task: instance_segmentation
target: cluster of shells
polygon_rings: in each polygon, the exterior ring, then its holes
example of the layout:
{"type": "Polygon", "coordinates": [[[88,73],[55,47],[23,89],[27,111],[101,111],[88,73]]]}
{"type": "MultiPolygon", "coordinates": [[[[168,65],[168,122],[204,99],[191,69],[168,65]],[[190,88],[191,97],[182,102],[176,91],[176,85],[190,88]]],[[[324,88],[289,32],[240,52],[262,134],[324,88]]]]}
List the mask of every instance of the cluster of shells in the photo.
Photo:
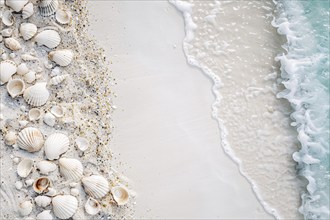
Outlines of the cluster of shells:
{"type": "MultiPolygon", "coordinates": [[[[0,15],[2,20],[0,41],[10,53],[1,50],[0,77],[0,86],[6,86],[7,91],[11,98],[16,99],[21,96],[30,107],[28,115],[30,121],[42,120],[48,127],[54,127],[57,118],[65,117],[65,108],[59,104],[53,105],[47,113],[40,108],[49,101],[51,94],[49,87],[55,87],[67,78],[70,74],[60,74],[59,68],[64,68],[74,62],[75,55],[71,49],[56,49],[61,43],[61,33],[58,28],[49,26],[41,28],[34,24],[29,22],[29,18],[37,13],[45,19],[54,19],[60,25],[69,25],[72,19],[70,11],[62,8],[59,0],[40,0],[38,4],[24,0],[0,0],[2,10],[0,15]],[[43,64],[46,68],[51,69],[52,75],[47,81],[40,73],[42,68],[32,69],[28,62],[40,62],[33,52],[25,53],[22,48],[22,44],[30,42],[40,47],[45,47],[48,51],[48,62],[43,64]],[[15,19],[19,14],[24,22],[18,25],[15,19]],[[20,55],[20,63],[13,61],[20,55]]],[[[20,216],[29,216],[35,205],[45,209],[37,215],[37,219],[53,219],[53,215],[60,219],[69,219],[77,212],[79,205],[84,205],[85,212],[90,215],[97,215],[102,209],[100,200],[109,193],[118,205],[124,205],[128,202],[129,196],[128,190],[123,186],[110,186],[109,181],[101,175],[97,174],[85,175],[84,167],[79,159],[64,156],[70,145],[70,139],[67,135],[57,131],[46,137],[39,127],[24,126],[20,131],[10,130],[5,133],[4,140],[7,145],[17,145],[20,150],[25,151],[31,154],[43,151],[44,155],[42,159],[38,161],[27,158],[17,159],[17,174],[20,178],[25,179],[25,185],[32,188],[37,196],[32,200],[23,201],[19,205],[20,216]],[[49,175],[58,169],[62,177],[67,180],[66,184],[71,188],[69,194],[57,193],[57,189],[49,175]],[[82,195],[77,188],[78,183],[82,185],[88,198],[86,204],[79,204],[77,197],[82,195]],[[40,174],[39,178],[33,179],[27,178],[36,168],[40,174]]],[[[79,137],[74,140],[79,151],[86,151],[89,145],[87,138],[79,137]]],[[[18,190],[24,185],[18,180],[14,185],[18,190]]],[[[25,126],[29,122],[21,122],[25,126]]]]}

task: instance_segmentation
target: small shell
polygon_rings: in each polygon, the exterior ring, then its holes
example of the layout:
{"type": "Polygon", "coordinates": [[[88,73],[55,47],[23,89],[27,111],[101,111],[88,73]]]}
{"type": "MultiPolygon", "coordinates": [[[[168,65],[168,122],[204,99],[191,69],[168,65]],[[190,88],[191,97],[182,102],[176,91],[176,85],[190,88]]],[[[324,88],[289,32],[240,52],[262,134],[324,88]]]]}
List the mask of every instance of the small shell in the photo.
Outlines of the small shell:
{"type": "Polygon", "coordinates": [[[48,191],[45,195],[50,196],[52,197],[57,195],[57,193],[56,189],[55,189],[51,187],[50,188],[49,186],[48,191]]]}
{"type": "Polygon", "coordinates": [[[27,158],[25,159],[24,159],[18,164],[17,169],[17,173],[20,177],[25,178],[29,175],[33,168],[33,162],[34,164],[33,160],[27,158]]]}
{"type": "Polygon", "coordinates": [[[83,152],[87,150],[89,146],[89,143],[87,139],[83,137],[77,137],[75,140],[76,145],[79,150],[83,151],[83,152]]]}
{"type": "Polygon", "coordinates": [[[29,112],[28,114],[29,118],[30,121],[34,121],[40,119],[42,114],[42,111],[41,110],[36,108],[32,108],[29,112]]]}
{"type": "Polygon", "coordinates": [[[19,120],[18,123],[19,121],[20,128],[22,128],[26,127],[29,122],[25,120],[19,120]]]}
{"type": "Polygon", "coordinates": [[[73,50],[67,49],[60,49],[62,50],[51,51],[48,56],[48,58],[56,63],[61,66],[67,66],[72,62],[74,55],[72,51],[73,50]]]}
{"type": "Polygon", "coordinates": [[[22,149],[26,150],[29,152],[35,152],[40,150],[44,143],[44,139],[43,135],[38,128],[29,127],[24,129],[19,133],[18,142],[18,146],[22,149]]]}
{"type": "Polygon", "coordinates": [[[79,160],[70,158],[60,158],[59,161],[60,173],[68,180],[79,180],[83,175],[83,166],[81,162],[79,160]]]}
{"type": "Polygon", "coordinates": [[[27,179],[29,180],[25,180],[25,182],[26,186],[30,186],[34,183],[34,179],[27,179]]]}
{"type": "Polygon", "coordinates": [[[19,75],[23,75],[29,72],[29,68],[27,67],[26,63],[20,63],[22,64],[18,65],[17,70],[17,74],[19,75]]]}
{"type": "Polygon", "coordinates": [[[79,190],[77,188],[73,188],[70,190],[70,194],[74,196],[79,196],[79,190]]]}
{"type": "Polygon", "coordinates": [[[16,73],[17,69],[17,68],[16,64],[13,61],[7,60],[0,62],[0,73],[1,71],[0,78],[0,83],[1,85],[7,82],[8,82],[12,75],[16,73]]]}
{"type": "Polygon", "coordinates": [[[101,211],[101,207],[100,203],[96,200],[90,197],[87,201],[85,205],[85,209],[86,213],[90,214],[91,215],[95,215],[101,211]]]}
{"type": "Polygon", "coordinates": [[[44,145],[46,157],[50,160],[58,159],[60,155],[66,152],[69,148],[69,139],[66,135],[59,133],[54,133],[47,138],[44,145]]]}
{"type": "Polygon", "coordinates": [[[49,178],[47,177],[41,177],[37,179],[36,179],[33,184],[33,188],[36,193],[40,194],[46,191],[51,184],[51,182],[49,178]]]}
{"type": "Polygon", "coordinates": [[[25,5],[22,11],[22,18],[25,19],[26,19],[32,16],[34,13],[33,3],[27,3],[29,4],[25,5]]]}
{"type": "Polygon", "coordinates": [[[13,99],[14,98],[22,94],[23,94],[23,93],[25,89],[25,84],[23,80],[19,79],[12,79],[14,80],[10,80],[7,84],[7,91],[10,95],[13,99]]]}
{"type": "Polygon", "coordinates": [[[54,115],[49,112],[47,112],[44,116],[43,121],[44,123],[51,127],[53,127],[55,125],[56,121],[56,119],[54,115]]]}
{"type": "Polygon", "coordinates": [[[10,37],[12,34],[14,29],[10,28],[5,28],[7,29],[3,29],[1,32],[1,35],[4,37],[10,37]]]}
{"type": "Polygon", "coordinates": [[[14,51],[20,50],[21,48],[21,44],[15,39],[11,37],[12,38],[6,38],[4,41],[6,47],[14,51]]]}
{"type": "Polygon", "coordinates": [[[23,8],[28,2],[28,0],[6,0],[6,5],[13,9],[16,12],[20,12],[23,8]]]}
{"type": "Polygon", "coordinates": [[[30,71],[24,75],[24,80],[28,83],[33,83],[36,79],[36,72],[31,70],[32,71],[30,71]]]}
{"type": "Polygon", "coordinates": [[[60,44],[61,40],[61,38],[58,32],[54,30],[45,30],[39,33],[35,36],[35,40],[38,44],[40,46],[44,45],[45,46],[51,49],[56,47],[60,44]]]}
{"type": "Polygon", "coordinates": [[[94,198],[101,198],[105,196],[109,191],[109,184],[107,180],[102,176],[98,175],[91,175],[93,176],[85,177],[82,180],[82,181],[85,191],[87,194],[94,198]]]}
{"type": "Polygon", "coordinates": [[[33,56],[29,54],[26,53],[22,55],[21,58],[25,61],[31,61],[40,60],[34,56],[33,56]]]}
{"type": "Polygon", "coordinates": [[[20,181],[16,181],[15,184],[14,184],[16,189],[19,190],[23,188],[23,183],[20,181]]]}
{"type": "Polygon", "coordinates": [[[38,162],[36,166],[37,166],[37,168],[41,174],[47,175],[51,172],[55,171],[57,168],[56,164],[52,163],[54,162],[46,161],[42,161],[38,162]]]}
{"type": "Polygon", "coordinates": [[[32,38],[37,32],[37,26],[35,24],[29,23],[22,23],[20,27],[20,33],[22,36],[24,40],[28,40],[32,38]]]}
{"type": "Polygon", "coordinates": [[[35,199],[36,204],[41,207],[45,207],[44,208],[48,206],[48,204],[49,206],[51,202],[51,198],[47,196],[37,196],[35,199]]]}
{"type": "Polygon", "coordinates": [[[5,144],[7,145],[11,145],[9,146],[16,144],[17,138],[16,133],[14,131],[10,131],[5,135],[4,140],[5,138],[5,144]]]}
{"type": "Polygon", "coordinates": [[[55,216],[61,219],[67,219],[73,216],[76,212],[78,208],[78,201],[76,198],[76,197],[69,195],[59,195],[55,197],[52,200],[53,209],[55,216]]]}
{"type": "Polygon", "coordinates": [[[50,214],[51,210],[45,210],[43,211],[36,216],[36,220],[52,220],[53,218],[54,217],[50,214]]]}
{"type": "Polygon", "coordinates": [[[49,82],[50,85],[57,85],[59,84],[67,78],[68,74],[63,75],[57,76],[56,76],[52,78],[51,79],[49,82]]]}
{"type": "Polygon", "coordinates": [[[7,26],[12,26],[14,24],[15,20],[15,19],[12,13],[10,12],[12,11],[7,10],[3,12],[2,19],[3,24],[5,24],[7,26]]]}
{"type": "Polygon", "coordinates": [[[53,14],[57,11],[59,3],[58,4],[58,0],[41,0],[40,4],[39,5],[39,10],[41,15],[44,16],[49,16],[53,14]]]}
{"type": "Polygon", "coordinates": [[[65,10],[60,9],[56,11],[56,16],[55,16],[57,21],[61,24],[66,24],[70,23],[70,22],[72,18],[71,14],[70,12],[65,10]]]}
{"type": "Polygon", "coordinates": [[[61,106],[60,106],[56,105],[58,106],[53,106],[50,111],[54,116],[59,117],[63,117],[64,115],[64,108],[61,106]]]}
{"type": "Polygon", "coordinates": [[[50,94],[46,87],[46,83],[36,83],[36,84],[30,87],[25,90],[23,96],[24,98],[27,103],[33,106],[41,106],[47,103],[50,94]]]}
{"type": "Polygon", "coordinates": [[[125,187],[121,186],[116,186],[111,189],[111,193],[112,193],[114,199],[118,205],[123,205],[127,204],[127,203],[129,199],[129,195],[128,191],[125,187]]]}
{"type": "Polygon", "coordinates": [[[33,203],[32,205],[31,201],[25,201],[21,203],[20,202],[19,208],[19,212],[21,216],[25,216],[29,215],[32,211],[33,207],[33,203]]]}

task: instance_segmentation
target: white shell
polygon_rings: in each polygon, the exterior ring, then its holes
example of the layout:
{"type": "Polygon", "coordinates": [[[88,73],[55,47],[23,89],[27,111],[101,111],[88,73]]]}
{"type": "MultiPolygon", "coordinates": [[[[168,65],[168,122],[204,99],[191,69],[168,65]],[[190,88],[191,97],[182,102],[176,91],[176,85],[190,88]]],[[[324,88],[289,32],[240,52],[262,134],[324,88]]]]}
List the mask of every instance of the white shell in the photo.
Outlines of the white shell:
{"type": "Polygon", "coordinates": [[[6,47],[14,51],[20,50],[21,48],[21,44],[15,39],[11,37],[12,38],[6,38],[4,41],[6,47]]]}
{"type": "Polygon", "coordinates": [[[36,108],[32,108],[29,112],[28,114],[29,118],[30,121],[34,121],[40,119],[42,114],[42,111],[36,108]]]}
{"type": "Polygon", "coordinates": [[[114,199],[118,205],[123,205],[127,204],[127,203],[129,199],[129,193],[127,189],[125,187],[121,186],[116,186],[111,189],[111,193],[112,193],[114,199]]]}
{"type": "Polygon", "coordinates": [[[51,49],[56,47],[60,44],[61,40],[61,38],[58,32],[54,30],[44,30],[36,35],[34,39],[38,44],[40,46],[44,45],[45,46],[51,49]]]}
{"type": "Polygon", "coordinates": [[[76,198],[76,197],[69,195],[59,195],[55,197],[52,200],[53,209],[55,216],[61,219],[67,219],[73,216],[76,212],[78,208],[78,201],[76,198]]]}
{"type": "Polygon", "coordinates": [[[49,85],[57,85],[59,84],[67,78],[68,74],[66,74],[64,75],[56,76],[52,78],[51,79],[49,83],[51,84],[49,85]]]}
{"type": "Polygon", "coordinates": [[[17,74],[19,75],[23,75],[29,72],[29,68],[27,67],[26,63],[20,63],[22,64],[18,65],[17,70],[17,74]]]}
{"type": "Polygon", "coordinates": [[[70,194],[74,196],[79,196],[79,190],[77,188],[73,188],[70,190],[70,194]]]}
{"type": "Polygon", "coordinates": [[[12,75],[16,73],[17,69],[17,68],[16,64],[13,61],[7,60],[0,62],[0,73],[1,71],[0,78],[0,83],[1,85],[7,82],[8,82],[12,75]]]}
{"type": "Polygon", "coordinates": [[[5,144],[8,145],[14,145],[16,143],[17,139],[16,133],[14,131],[10,131],[5,135],[4,140],[5,138],[5,144]]]}
{"type": "Polygon", "coordinates": [[[24,40],[28,40],[32,38],[37,32],[37,26],[35,24],[29,23],[22,23],[20,26],[20,33],[22,36],[24,40]]]}
{"type": "Polygon", "coordinates": [[[65,10],[60,9],[56,11],[56,15],[55,17],[57,21],[61,24],[67,24],[71,21],[72,17],[70,12],[65,10]]]}
{"type": "Polygon", "coordinates": [[[87,150],[89,146],[89,143],[87,139],[83,137],[77,137],[75,140],[76,145],[79,150],[83,151],[83,152],[87,150]]]}
{"type": "Polygon", "coordinates": [[[57,11],[59,3],[58,4],[58,0],[41,0],[40,4],[39,5],[39,10],[41,15],[44,16],[49,16],[53,14],[57,11]]]}
{"type": "Polygon", "coordinates": [[[54,116],[59,117],[63,117],[64,115],[64,108],[61,106],[60,106],[56,105],[58,106],[53,106],[50,111],[54,116]]]}
{"type": "Polygon", "coordinates": [[[22,94],[23,94],[23,93],[25,89],[25,84],[23,80],[19,79],[12,79],[14,80],[10,80],[7,84],[7,91],[10,95],[13,99],[14,98],[22,94]]]}
{"type": "Polygon", "coordinates": [[[21,58],[25,61],[29,61],[40,60],[34,56],[33,56],[29,54],[25,53],[26,54],[21,55],[21,58]]]}
{"type": "Polygon", "coordinates": [[[69,148],[69,139],[66,135],[59,133],[54,133],[47,138],[44,144],[45,152],[47,159],[51,160],[58,159],[60,155],[66,152],[69,148]]]}
{"type": "Polygon", "coordinates": [[[43,135],[39,129],[31,127],[29,127],[24,129],[19,133],[18,140],[18,146],[22,149],[26,150],[29,152],[35,152],[40,150],[44,143],[44,139],[43,135]]]}
{"type": "Polygon", "coordinates": [[[15,21],[15,19],[12,13],[10,12],[12,11],[7,10],[3,12],[2,16],[2,20],[3,24],[5,24],[7,26],[12,26],[15,21]]]}
{"type": "Polygon", "coordinates": [[[86,213],[90,214],[91,215],[95,215],[101,211],[101,207],[100,203],[96,200],[90,197],[87,201],[85,205],[85,209],[86,213]]]}
{"type": "Polygon", "coordinates": [[[5,28],[7,29],[3,29],[1,32],[2,37],[10,37],[12,34],[14,30],[15,29],[9,28],[5,28]]]}
{"type": "Polygon", "coordinates": [[[6,5],[13,9],[16,12],[18,12],[22,10],[24,6],[28,3],[28,0],[6,0],[6,5]]]}
{"type": "Polygon", "coordinates": [[[33,184],[33,188],[36,193],[40,194],[44,192],[48,189],[49,186],[50,188],[51,183],[50,179],[47,177],[41,177],[37,179],[36,179],[33,184]]]}
{"type": "Polygon", "coordinates": [[[33,168],[33,162],[34,164],[33,160],[27,158],[25,159],[24,159],[18,164],[17,169],[17,173],[20,177],[25,178],[29,175],[33,168]]]}
{"type": "Polygon", "coordinates": [[[24,75],[24,80],[28,83],[33,83],[36,79],[36,72],[31,70],[32,71],[30,71],[24,75]]]}
{"type": "Polygon", "coordinates": [[[30,186],[34,183],[34,179],[27,179],[29,180],[25,180],[25,182],[26,186],[30,186]]]}
{"type": "Polygon", "coordinates": [[[55,125],[56,119],[54,115],[49,112],[47,112],[44,116],[43,120],[45,124],[46,124],[51,127],[53,127],[55,125]]]}
{"type": "Polygon", "coordinates": [[[16,189],[18,190],[22,189],[23,185],[24,184],[20,181],[16,181],[15,184],[14,184],[16,189]]]}
{"type": "Polygon", "coordinates": [[[82,182],[86,193],[92,197],[95,198],[101,198],[105,196],[109,191],[109,184],[107,180],[102,176],[98,175],[93,175],[91,176],[82,178],[82,182]]]}
{"type": "Polygon", "coordinates": [[[40,173],[43,174],[48,175],[48,173],[55,171],[57,168],[56,164],[52,163],[54,162],[46,161],[41,161],[39,162],[38,162],[36,166],[40,173]]]}
{"type": "Polygon", "coordinates": [[[32,205],[31,201],[25,201],[21,203],[20,202],[19,208],[19,212],[21,216],[25,216],[29,215],[32,211],[33,207],[33,203],[32,205]]]}
{"type": "Polygon", "coordinates": [[[56,195],[57,193],[56,189],[55,189],[51,187],[50,188],[49,186],[48,191],[45,195],[49,196],[53,196],[52,197],[56,195]]]}
{"type": "Polygon", "coordinates": [[[26,4],[22,10],[22,18],[25,19],[26,19],[32,16],[34,12],[33,3],[28,3],[27,6],[26,4]]]}
{"type": "Polygon", "coordinates": [[[83,175],[83,166],[81,162],[79,160],[70,158],[60,158],[59,161],[60,173],[68,180],[79,180],[83,175]]]}
{"type": "Polygon", "coordinates": [[[41,207],[45,207],[44,208],[48,206],[48,204],[49,206],[51,202],[51,198],[47,196],[37,196],[35,199],[36,204],[41,207]]]}
{"type": "Polygon", "coordinates": [[[72,51],[73,50],[67,49],[60,49],[62,50],[51,51],[48,56],[50,60],[54,61],[56,63],[61,66],[67,66],[72,62],[74,55],[72,51]]]}
{"type": "Polygon", "coordinates": [[[27,103],[33,106],[41,106],[47,103],[50,94],[46,87],[46,83],[36,83],[36,84],[30,87],[25,90],[23,96],[24,98],[27,103]]]}
{"type": "Polygon", "coordinates": [[[45,210],[43,211],[36,216],[36,220],[52,220],[53,218],[54,217],[50,214],[51,210],[45,210]]]}

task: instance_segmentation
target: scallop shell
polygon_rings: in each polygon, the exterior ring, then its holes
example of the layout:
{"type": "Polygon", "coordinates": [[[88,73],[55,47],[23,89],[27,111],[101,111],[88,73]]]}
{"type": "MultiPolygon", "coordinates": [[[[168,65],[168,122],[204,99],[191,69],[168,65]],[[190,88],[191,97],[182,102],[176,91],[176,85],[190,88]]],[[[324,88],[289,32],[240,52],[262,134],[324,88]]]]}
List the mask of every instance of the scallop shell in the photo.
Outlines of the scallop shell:
{"type": "Polygon", "coordinates": [[[51,210],[45,210],[43,211],[36,216],[36,220],[52,220],[53,218],[54,217],[50,214],[51,210]]]}
{"type": "Polygon", "coordinates": [[[53,14],[57,11],[59,3],[58,4],[58,0],[41,0],[40,4],[39,5],[39,10],[41,15],[47,17],[45,16],[49,16],[53,14]]]}
{"type": "Polygon", "coordinates": [[[7,26],[12,26],[14,24],[15,20],[15,19],[11,11],[7,10],[3,12],[2,16],[2,20],[3,24],[5,24],[7,26]]]}
{"type": "Polygon", "coordinates": [[[89,146],[89,143],[87,139],[83,137],[77,137],[75,140],[76,145],[79,150],[83,151],[83,152],[87,150],[89,146]]]}
{"type": "Polygon", "coordinates": [[[78,201],[76,198],[76,197],[69,195],[59,195],[55,197],[52,200],[53,209],[55,216],[61,219],[67,219],[73,216],[76,212],[78,208],[78,201]]]}
{"type": "Polygon", "coordinates": [[[41,106],[47,103],[50,94],[46,87],[46,83],[36,83],[36,84],[30,87],[25,90],[23,96],[24,98],[27,103],[33,106],[41,106]]]}
{"type": "Polygon", "coordinates": [[[58,32],[54,30],[44,30],[36,35],[34,39],[38,44],[40,46],[44,45],[45,46],[51,49],[56,47],[60,44],[61,40],[61,38],[58,32]]]}
{"type": "Polygon", "coordinates": [[[73,50],[67,49],[60,49],[62,50],[51,51],[48,56],[50,60],[54,61],[56,63],[61,66],[67,66],[72,62],[74,55],[72,51],[73,50]]]}
{"type": "Polygon", "coordinates": [[[81,162],[79,160],[70,158],[60,158],[59,161],[60,173],[68,180],[79,180],[83,175],[83,166],[81,162]]]}
{"type": "Polygon", "coordinates": [[[0,62],[0,73],[1,71],[0,78],[0,83],[1,85],[7,82],[8,82],[12,75],[16,73],[17,69],[17,68],[16,64],[13,61],[7,60],[0,62]]]}
{"type": "Polygon", "coordinates": [[[129,199],[129,193],[127,189],[125,187],[121,186],[116,186],[111,189],[111,193],[112,193],[114,199],[118,205],[123,205],[127,204],[127,203],[129,199]]]}
{"type": "Polygon", "coordinates": [[[103,176],[97,175],[93,175],[91,176],[82,178],[82,182],[86,193],[92,197],[95,198],[101,198],[105,196],[109,191],[109,186],[108,182],[103,176]]]}
{"type": "Polygon", "coordinates": [[[52,162],[48,161],[42,161],[38,162],[36,166],[40,173],[45,175],[49,175],[47,174],[54,171],[57,169],[57,165],[52,162]]]}
{"type": "Polygon", "coordinates": [[[37,32],[37,26],[35,24],[29,23],[22,23],[20,26],[20,33],[22,36],[24,40],[28,40],[32,38],[37,32]]]}
{"type": "Polygon", "coordinates": [[[25,216],[29,215],[32,211],[33,207],[33,203],[32,205],[31,201],[25,201],[21,203],[20,202],[19,208],[19,212],[21,216],[25,216]]]}
{"type": "Polygon", "coordinates": [[[14,80],[10,80],[7,84],[7,91],[10,95],[13,99],[14,98],[22,94],[23,94],[23,93],[25,89],[25,84],[23,80],[19,79],[12,79],[14,80]]]}
{"type": "Polygon", "coordinates": [[[50,111],[53,115],[59,118],[64,116],[64,108],[62,106],[56,105],[57,106],[53,106],[50,111]]]}
{"type": "Polygon", "coordinates": [[[52,78],[51,79],[49,82],[50,85],[57,85],[61,83],[62,82],[67,78],[68,74],[66,74],[64,75],[56,76],[52,78]]]}
{"type": "Polygon", "coordinates": [[[31,70],[32,71],[30,71],[24,75],[24,80],[28,83],[33,83],[36,79],[36,72],[31,70]]]}
{"type": "Polygon", "coordinates": [[[24,129],[19,133],[18,140],[18,146],[22,149],[26,150],[29,152],[35,152],[40,150],[44,143],[44,139],[43,135],[38,128],[29,127],[24,129]]]}
{"type": "Polygon", "coordinates": [[[29,18],[30,17],[34,14],[34,10],[33,3],[28,3],[27,6],[26,4],[22,10],[22,18],[25,19],[29,18]]]}
{"type": "Polygon", "coordinates": [[[10,131],[5,135],[4,140],[5,138],[5,143],[6,145],[10,145],[10,146],[15,144],[17,140],[17,136],[15,132],[14,131],[10,131]]]}
{"type": "Polygon", "coordinates": [[[41,177],[37,179],[36,179],[33,184],[33,187],[34,191],[38,193],[39,194],[43,193],[43,192],[47,191],[48,187],[50,187],[51,183],[50,179],[47,177],[41,177]]]}
{"type": "Polygon", "coordinates": [[[96,200],[90,197],[87,201],[85,205],[85,209],[86,213],[90,214],[91,215],[95,215],[101,211],[101,207],[100,203],[96,200]]]}
{"type": "Polygon", "coordinates": [[[44,207],[47,207],[49,204],[50,206],[51,200],[51,198],[47,196],[38,196],[35,198],[35,202],[38,206],[46,208],[44,207]]]}
{"type": "Polygon", "coordinates": [[[56,15],[55,17],[57,21],[61,24],[66,24],[70,23],[70,22],[72,18],[71,14],[70,12],[65,10],[60,9],[56,11],[56,15]]]}
{"type": "Polygon", "coordinates": [[[42,111],[36,108],[32,108],[29,112],[28,114],[29,118],[30,121],[34,121],[40,119],[42,114],[42,111]]]}
{"type": "Polygon", "coordinates": [[[25,178],[29,175],[33,168],[33,162],[34,164],[33,160],[29,159],[24,159],[18,164],[17,169],[17,173],[20,177],[25,178]]]}
{"type": "Polygon", "coordinates": [[[44,116],[43,120],[45,124],[46,124],[51,127],[53,127],[55,125],[56,119],[54,115],[49,112],[47,112],[44,116]]]}
{"type": "Polygon", "coordinates": [[[28,0],[6,0],[6,5],[13,9],[16,12],[20,12],[23,8],[28,2],[28,0]]]}
{"type": "Polygon", "coordinates": [[[17,70],[17,74],[19,75],[23,75],[29,72],[29,68],[27,67],[26,63],[20,63],[22,64],[18,65],[17,70]]]}
{"type": "Polygon", "coordinates": [[[46,157],[50,160],[58,159],[60,155],[66,152],[69,148],[69,139],[66,135],[59,133],[54,133],[47,138],[44,145],[46,157]]]}
{"type": "Polygon", "coordinates": [[[11,37],[12,38],[6,38],[4,41],[6,47],[14,51],[20,50],[21,48],[21,44],[15,39],[11,37]]]}

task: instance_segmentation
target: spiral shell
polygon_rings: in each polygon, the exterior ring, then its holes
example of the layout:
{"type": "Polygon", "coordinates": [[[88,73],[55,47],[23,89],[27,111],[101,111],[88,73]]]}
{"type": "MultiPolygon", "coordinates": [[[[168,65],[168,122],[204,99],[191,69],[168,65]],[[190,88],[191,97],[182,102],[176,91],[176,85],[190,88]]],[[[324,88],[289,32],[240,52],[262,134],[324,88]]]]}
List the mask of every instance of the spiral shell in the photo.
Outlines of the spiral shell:
{"type": "Polygon", "coordinates": [[[6,38],[4,41],[6,47],[14,51],[20,50],[21,49],[21,45],[16,39],[11,37],[12,38],[6,38]]]}
{"type": "Polygon", "coordinates": [[[27,159],[24,159],[18,164],[17,169],[17,173],[20,177],[25,178],[29,175],[33,168],[34,161],[30,159],[26,158],[27,159]]]}
{"type": "Polygon", "coordinates": [[[59,161],[60,173],[68,180],[79,180],[83,175],[83,166],[81,162],[79,160],[70,158],[60,158],[59,161]]]}
{"type": "Polygon", "coordinates": [[[129,199],[129,195],[128,191],[125,187],[121,186],[116,186],[111,189],[111,194],[112,194],[114,199],[118,205],[123,205],[127,204],[127,203],[129,199]]]}
{"type": "Polygon", "coordinates": [[[59,195],[55,197],[52,200],[53,209],[55,216],[61,219],[67,219],[73,216],[76,212],[78,208],[78,201],[76,198],[76,197],[69,195],[59,195]]]}
{"type": "Polygon", "coordinates": [[[22,10],[24,6],[28,3],[28,0],[6,0],[6,5],[13,9],[16,12],[18,12],[22,10]]]}
{"type": "Polygon", "coordinates": [[[7,84],[7,91],[10,95],[13,99],[14,98],[22,94],[23,94],[23,93],[25,89],[25,84],[23,80],[19,79],[12,79],[14,80],[10,80],[7,84]]]}
{"type": "Polygon", "coordinates": [[[47,189],[51,186],[51,182],[49,178],[44,176],[39,178],[34,181],[33,186],[34,191],[38,193],[39,194],[40,194],[47,191],[47,189]]]}
{"type": "Polygon", "coordinates": [[[13,61],[9,60],[5,60],[0,63],[0,73],[1,71],[0,78],[0,83],[1,85],[7,82],[8,82],[11,77],[11,76],[15,74],[17,70],[17,66],[16,65],[13,61]]]}
{"type": "Polygon", "coordinates": [[[62,50],[51,51],[48,56],[50,60],[54,61],[56,63],[61,66],[67,66],[72,62],[74,55],[72,51],[73,50],[67,49],[60,49],[62,50]]]}
{"type": "Polygon", "coordinates": [[[41,0],[40,4],[39,5],[39,11],[42,16],[46,17],[51,15],[55,13],[58,8],[59,2],[58,4],[58,0],[41,0]]]}
{"type": "Polygon", "coordinates": [[[29,152],[35,152],[40,150],[44,143],[44,139],[43,135],[38,128],[29,127],[24,129],[19,133],[18,142],[18,146],[22,149],[26,150],[29,152]]]}
{"type": "Polygon", "coordinates": [[[25,90],[23,96],[24,98],[27,103],[33,106],[41,106],[47,103],[50,94],[46,87],[46,83],[36,83],[36,84],[30,87],[25,90]]]}
{"type": "Polygon", "coordinates": [[[91,215],[95,215],[101,211],[101,207],[100,203],[96,200],[90,197],[87,201],[85,205],[85,209],[86,213],[90,214],[91,215]]]}
{"type": "Polygon", "coordinates": [[[62,82],[67,78],[68,74],[63,74],[65,75],[56,76],[52,78],[51,79],[49,82],[50,85],[57,85],[61,83],[62,82]]]}
{"type": "Polygon", "coordinates": [[[28,40],[32,38],[37,32],[37,26],[35,24],[29,23],[22,23],[20,26],[20,33],[22,36],[24,40],[28,40]]]}
{"type": "Polygon", "coordinates": [[[34,13],[33,3],[28,3],[27,6],[26,4],[22,10],[22,18],[25,19],[26,19],[32,16],[34,13]]]}
{"type": "Polygon", "coordinates": [[[82,182],[86,193],[92,197],[95,198],[101,198],[105,196],[109,191],[109,186],[108,182],[103,176],[97,175],[93,175],[91,176],[82,178],[82,182]]]}
{"type": "Polygon", "coordinates": [[[56,15],[55,17],[58,23],[59,22],[61,24],[66,24],[70,23],[70,22],[72,18],[71,14],[70,12],[65,10],[60,9],[56,11],[56,15]]]}
{"type": "Polygon", "coordinates": [[[69,148],[69,139],[66,135],[59,133],[54,133],[47,138],[44,144],[45,152],[47,159],[51,160],[58,159],[60,155],[66,152],[69,148]]]}
{"type": "Polygon", "coordinates": [[[61,38],[58,32],[54,30],[44,30],[36,35],[34,39],[38,44],[40,46],[44,45],[45,46],[51,49],[56,47],[60,44],[61,40],[61,38]]]}
{"type": "Polygon", "coordinates": [[[15,19],[11,11],[7,10],[3,12],[2,16],[2,20],[3,24],[5,24],[7,26],[12,26],[14,24],[15,20],[15,19]]]}
{"type": "Polygon", "coordinates": [[[56,164],[52,163],[54,162],[46,161],[41,161],[39,162],[38,162],[36,166],[40,173],[46,175],[47,175],[51,172],[55,171],[57,168],[56,164]]]}

